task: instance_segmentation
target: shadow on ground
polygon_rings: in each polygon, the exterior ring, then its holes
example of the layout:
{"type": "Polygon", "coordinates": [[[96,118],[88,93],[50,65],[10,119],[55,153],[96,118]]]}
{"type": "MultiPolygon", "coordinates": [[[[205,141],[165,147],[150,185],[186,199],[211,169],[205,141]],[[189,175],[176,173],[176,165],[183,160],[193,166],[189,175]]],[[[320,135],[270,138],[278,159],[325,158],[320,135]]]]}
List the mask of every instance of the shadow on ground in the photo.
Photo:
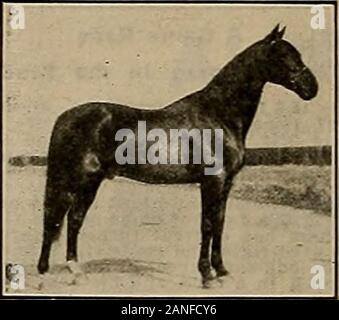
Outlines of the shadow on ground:
{"type": "MultiPolygon", "coordinates": [[[[80,263],[81,270],[86,274],[109,273],[131,273],[135,274],[158,273],[163,273],[165,272],[158,267],[161,266],[165,266],[165,263],[149,261],[128,259],[110,258],[100,259],[88,261],[89,262],[80,263]]],[[[49,274],[52,275],[62,274],[66,273],[70,273],[67,264],[57,264],[50,267],[49,274]]],[[[31,265],[27,269],[28,274],[37,274],[36,267],[37,266],[31,265]]]]}

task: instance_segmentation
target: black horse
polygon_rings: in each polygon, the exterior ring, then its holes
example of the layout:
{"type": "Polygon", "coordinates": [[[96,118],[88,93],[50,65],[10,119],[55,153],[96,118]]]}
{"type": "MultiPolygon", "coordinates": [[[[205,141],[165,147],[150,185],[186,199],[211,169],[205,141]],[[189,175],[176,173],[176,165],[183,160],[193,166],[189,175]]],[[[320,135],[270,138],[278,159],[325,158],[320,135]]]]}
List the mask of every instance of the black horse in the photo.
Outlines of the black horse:
{"type": "Polygon", "coordinates": [[[204,287],[208,285],[212,279],[211,266],[215,269],[217,278],[227,274],[222,258],[222,236],[226,203],[233,179],[244,164],[245,142],[246,136],[255,115],[264,86],[268,82],[280,85],[294,92],[304,100],[310,100],[316,96],[318,89],[317,79],[304,64],[298,51],[288,42],[282,39],[285,31],[277,26],[267,36],[249,47],[239,54],[220,71],[204,88],[186,96],[161,109],[153,110],[144,110],[111,103],[95,102],[77,106],[61,114],[55,124],[49,144],[47,178],[44,206],[44,227],[42,249],[38,267],[39,273],[45,273],[49,267],[48,262],[52,243],[59,235],[63,219],[68,213],[67,252],[67,259],[74,271],[77,259],[77,237],[86,214],[96,195],[98,189],[103,179],[121,176],[149,183],[175,184],[192,183],[200,183],[202,210],[201,227],[202,239],[198,265],[204,287]],[[136,132],[138,121],[147,121],[148,129],[161,128],[167,132],[172,128],[184,128],[188,130],[195,128],[200,130],[219,128],[223,130],[223,168],[214,175],[204,175],[205,164],[131,164],[119,165],[114,157],[114,153],[119,144],[114,139],[116,131],[126,127],[136,132]]]}

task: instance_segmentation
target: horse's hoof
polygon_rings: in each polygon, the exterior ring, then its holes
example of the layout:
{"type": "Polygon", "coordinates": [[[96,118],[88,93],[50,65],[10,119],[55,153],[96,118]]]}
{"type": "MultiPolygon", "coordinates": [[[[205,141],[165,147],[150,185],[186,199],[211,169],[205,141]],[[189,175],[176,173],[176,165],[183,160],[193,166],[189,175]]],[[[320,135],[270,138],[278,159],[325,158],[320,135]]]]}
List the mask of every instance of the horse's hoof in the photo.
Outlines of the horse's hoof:
{"type": "Polygon", "coordinates": [[[207,276],[203,277],[202,281],[202,285],[204,289],[207,289],[211,287],[211,282],[212,282],[214,278],[212,274],[213,273],[209,273],[207,276]]]}
{"type": "Polygon", "coordinates": [[[72,260],[73,261],[68,261],[67,263],[67,267],[70,272],[71,273],[75,275],[76,276],[82,276],[84,273],[81,268],[79,264],[76,262],[72,260]]]}
{"type": "Polygon", "coordinates": [[[40,274],[39,277],[39,281],[37,287],[38,290],[41,291],[45,289],[45,283],[46,275],[40,274]]]}
{"type": "Polygon", "coordinates": [[[39,274],[43,274],[47,272],[49,270],[49,266],[48,263],[43,262],[39,262],[38,266],[37,267],[39,274]]]}
{"type": "Polygon", "coordinates": [[[202,285],[203,289],[209,289],[220,288],[222,284],[218,278],[212,278],[214,279],[204,280],[203,279],[202,285]]]}
{"type": "Polygon", "coordinates": [[[221,268],[216,271],[216,276],[219,277],[223,277],[229,274],[229,273],[225,268],[221,268]]]}
{"type": "Polygon", "coordinates": [[[68,284],[72,286],[73,285],[77,285],[85,283],[87,280],[88,279],[86,274],[81,268],[79,264],[75,261],[68,261],[67,264],[68,269],[72,275],[72,279],[71,280],[68,284]]]}
{"type": "Polygon", "coordinates": [[[204,289],[208,289],[212,288],[212,280],[206,280],[202,282],[202,288],[204,289]]]}

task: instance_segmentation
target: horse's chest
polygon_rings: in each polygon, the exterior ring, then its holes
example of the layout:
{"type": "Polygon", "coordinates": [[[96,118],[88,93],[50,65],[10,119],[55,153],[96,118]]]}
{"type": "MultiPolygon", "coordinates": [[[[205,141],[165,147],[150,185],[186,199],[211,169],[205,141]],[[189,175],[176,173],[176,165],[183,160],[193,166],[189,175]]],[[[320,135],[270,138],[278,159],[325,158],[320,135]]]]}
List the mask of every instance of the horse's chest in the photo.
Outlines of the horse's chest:
{"type": "Polygon", "coordinates": [[[228,141],[224,147],[224,163],[227,172],[233,175],[237,173],[243,167],[245,158],[245,149],[243,145],[234,140],[230,140],[232,141],[228,141]]]}

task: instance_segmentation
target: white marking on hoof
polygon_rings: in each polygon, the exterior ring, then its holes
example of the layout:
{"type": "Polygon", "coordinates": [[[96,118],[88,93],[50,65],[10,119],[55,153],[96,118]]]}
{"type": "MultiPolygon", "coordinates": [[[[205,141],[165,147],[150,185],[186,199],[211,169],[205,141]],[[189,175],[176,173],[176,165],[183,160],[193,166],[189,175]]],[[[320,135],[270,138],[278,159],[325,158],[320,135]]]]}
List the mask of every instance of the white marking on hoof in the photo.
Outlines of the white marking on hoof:
{"type": "Polygon", "coordinates": [[[70,282],[68,282],[68,285],[78,285],[83,283],[87,280],[87,276],[81,268],[79,264],[75,261],[72,260],[67,262],[67,266],[72,276],[70,282]]]}
{"type": "Polygon", "coordinates": [[[203,282],[203,286],[202,284],[203,289],[216,289],[221,288],[221,287],[223,283],[223,282],[218,279],[218,278],[214,278],[203,282]]]}
{"type": "Polygon", "coordinates": [[[67,261],[67,266],[70,272],[75,275],[78,276],[79,274],[79,276],[83,274],[83,272],[79,264],[75,261],[71,260],[72,261],[67,261]]]}
{"type": "Polygon", "coordinates": [[[43,290],[45,286],[44,285],[45,279],[46,279],[45,275],[41,274],[39,274],[39,282],[37,288],[39,291],[43,290]]]}

